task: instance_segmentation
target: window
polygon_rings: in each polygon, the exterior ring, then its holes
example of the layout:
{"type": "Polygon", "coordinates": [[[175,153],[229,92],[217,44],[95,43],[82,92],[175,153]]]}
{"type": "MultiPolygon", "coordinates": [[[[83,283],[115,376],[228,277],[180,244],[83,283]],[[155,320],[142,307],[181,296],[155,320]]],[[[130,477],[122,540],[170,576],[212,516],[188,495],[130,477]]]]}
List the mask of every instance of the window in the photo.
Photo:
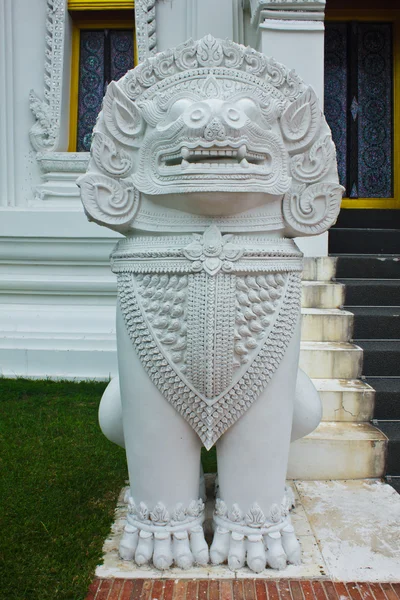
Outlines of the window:
{"type": "MultiPolygon", "coordinates": [[[[134,67],[135,61],[135,44],[134,35],[133,4],[131,10],[99,10],[99,6],[106,7],[112,3],[99,0],[97,2],[69,0],[70,13],[73,20],[71,86],[70,127],[70,136],[69,151],[89,151],[91,142],[92,133],[107,85],[112,80],[118,80],[130,69],[134,67]],[[87,9],[88,4],[92,9],[83,11],[76,6],[87,9]]],[[[127,2],[117,2],[113,2],[125,6],[127,2]]]]}
{"type": "Polygon", "coordinates": [[[397,169],[399,145],[395,133],[398,122],[398,98],[395,94],[395,88],[398,84],[397,35],[398,28],[395,19],[375,20],[371,14],[367,20],[356,19],[356,13],[353,19],[326,21],[325,48],[325,114],[332,131],[333,138],[336,145],[340,182],[346,189],[346,199],[342,202],[345,208],[394,208],[399,206],[399,169],[397,169]]]}

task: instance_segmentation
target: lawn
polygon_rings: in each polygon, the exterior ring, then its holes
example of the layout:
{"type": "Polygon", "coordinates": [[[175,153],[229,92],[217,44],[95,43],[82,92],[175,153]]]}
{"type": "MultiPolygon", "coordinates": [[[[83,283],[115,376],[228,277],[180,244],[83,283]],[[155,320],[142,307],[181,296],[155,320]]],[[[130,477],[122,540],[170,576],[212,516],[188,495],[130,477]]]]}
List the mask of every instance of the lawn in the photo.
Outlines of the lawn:
{"type": "MultiPolygon", "coordinates": [[[[83,600],[95,569],[101,558],[103,542],[109,531],[118,494],[127,477],[124,451],[107,440],[100,432],[97,421],[98,404],[106,383],[81,383],[0,379],[0,529],[0,600],[83,600]]],[[[203,463],[206,471],[215,470],[216,465],[215,452],[203,453],[203,463]]]]}

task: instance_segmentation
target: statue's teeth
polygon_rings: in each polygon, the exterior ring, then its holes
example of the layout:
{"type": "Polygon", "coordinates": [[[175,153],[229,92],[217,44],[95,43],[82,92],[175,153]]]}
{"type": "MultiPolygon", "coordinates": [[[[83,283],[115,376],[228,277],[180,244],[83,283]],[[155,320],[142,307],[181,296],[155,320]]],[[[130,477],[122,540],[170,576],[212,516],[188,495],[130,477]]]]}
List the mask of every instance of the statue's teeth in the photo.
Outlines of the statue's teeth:
{"type": "Polygon", "coordinates": [[[182,158],[186,160],[189,158],[190,154],[190,152],[188,148],[184,147],[182,147],[181,154],[182,158]]]}
{"type": "Polygon", "coordinates": [[[249,168],[250,165],[249,164],[247,160],[245,159],[247,158],[243,158],[240,163],[240,166],[243,168],[249,168]]]}
{"type": "Polygon", "coordinates": [[[181,168],[184,169],[188,167],[189,167],[190,163],[185,159],[183,159],[181,163],[181,168]]]}

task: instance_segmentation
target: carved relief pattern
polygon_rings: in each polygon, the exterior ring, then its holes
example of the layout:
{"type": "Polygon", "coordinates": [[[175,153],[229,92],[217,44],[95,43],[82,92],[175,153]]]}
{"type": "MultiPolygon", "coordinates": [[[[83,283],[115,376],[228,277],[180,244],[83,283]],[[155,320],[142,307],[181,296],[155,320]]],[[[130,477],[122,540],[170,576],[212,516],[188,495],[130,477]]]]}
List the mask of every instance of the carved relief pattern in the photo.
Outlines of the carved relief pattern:
{"type": "Polygon", "coordinates": [[[58,142],[61,113],[62,80],[65,28],[66,0],[47,0],[46,32],[45,69],[45,75],[44,100],[40,98],[33,89],[29,94],[30,108],[36,120],[30,131],[30,138],[32,145],[36,151],[55,151],[58,142]]]}
{"type": "MultiPolygon", "coordinates": [[[[176,324],[177,332],[164,331],[161,335],[153,324],[164,324],[159,315],[151,317],[152,325],[142,304],[143,299],[139,294],[135,276],[130,273],[121,273],[118,278],[119,301],[128,331],[139,357],[152,380],[166,398],[191,425],[208,448],[247,410],[265,387],[282,359],[299,317],[300,303],[300,275],[294,272],[287,276],[287,289],[268,337],[263,339],[255,356],[236,377],[232,377],[233,355],[228,353],[234,342],[234,320],[226,317],[227,308],[236,301],[236,275],[219,274],[215,275],[197,274],[190,278],[174,276],[175,287],[183,287],[178,291],[174,292],[177,306],[181,306],[183,311],[181,325],[176,324]],[[197,285],[199,303],[203,305],[201,311],[195,313],[187,299],[186,284],[200,278],[203,285],[197,285]],[[216,354],[218,348],[219,357],[225,356],[227,362],[219,366],[214,384],[216,354]],[[216,311],[216,296],[218,296],[218,305],[223,312],[216,311]],[[173,362],[171,355],[176,353],[178,364],[173,362]],[[192,324],[187,319],[191,314],[195,318],[192,324]],[[205,322],[198,322],[201,314],[205,316],[205,322]],[[182,360],[189,369],[182,369],[182,360]],[[186,342],[184,332],[190,332],[186,342]],[[215,320],[210,319],[212,309],[215,320]],[[228,382],[228,387],[223,388],[224,382],[228,382]],[[175,343],[183,348],[177,350],[175,343]]],[[[152,295],[160,291],[160,300],[144,298],[149,302],[147,312],[157,302],[156,310],[161,311],[166,295],[157,288],[161,283],[161,278],[148,275],[146,290],[153,280],[152,295]]],[[[139,285],[143,284],[144,278],[139,277],[139,285]]]]}
{"type": "Polygon", "coordinates": [[[138,52],[138,58],[139,62],[144,61],[147,57],[156,53],[157,52],[156,27],[156,0],[135,0],[135,14],[136,36],[138,52]]]}
{"type": "Polygon", "coordinates": [[[177,504],[170,514],[163,503],[159,502],[151,509],[143,502],[136,504],[133,498],[129,495],[126,499],[128,506],[128,524],[141,527],[145,526],[148,531],[157,531],[161,527],[168,531],[177,527],[182,529],[182,525],[191,526],[195,523],[201,522],[204,518],[204,502],[200,499],[191,501],[186,508],[181,504],[177,504]]]}

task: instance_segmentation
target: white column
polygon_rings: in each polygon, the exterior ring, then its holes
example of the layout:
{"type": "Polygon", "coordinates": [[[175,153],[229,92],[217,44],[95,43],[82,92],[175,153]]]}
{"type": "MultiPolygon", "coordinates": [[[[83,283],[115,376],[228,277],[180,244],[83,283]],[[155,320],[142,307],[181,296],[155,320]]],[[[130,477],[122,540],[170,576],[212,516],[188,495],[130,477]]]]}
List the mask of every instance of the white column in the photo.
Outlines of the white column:
{"type": "Polygon", "coordinates": [[[4,0],[0,5],[0,79],[2,83],[0,90],[0,181],[0,206],[13,206],[15,201],[15,170],[14,166],[15,160],[14,117],[14,84],[13,71],[14,69],[12,11],[12,0],[4,0]]]}

